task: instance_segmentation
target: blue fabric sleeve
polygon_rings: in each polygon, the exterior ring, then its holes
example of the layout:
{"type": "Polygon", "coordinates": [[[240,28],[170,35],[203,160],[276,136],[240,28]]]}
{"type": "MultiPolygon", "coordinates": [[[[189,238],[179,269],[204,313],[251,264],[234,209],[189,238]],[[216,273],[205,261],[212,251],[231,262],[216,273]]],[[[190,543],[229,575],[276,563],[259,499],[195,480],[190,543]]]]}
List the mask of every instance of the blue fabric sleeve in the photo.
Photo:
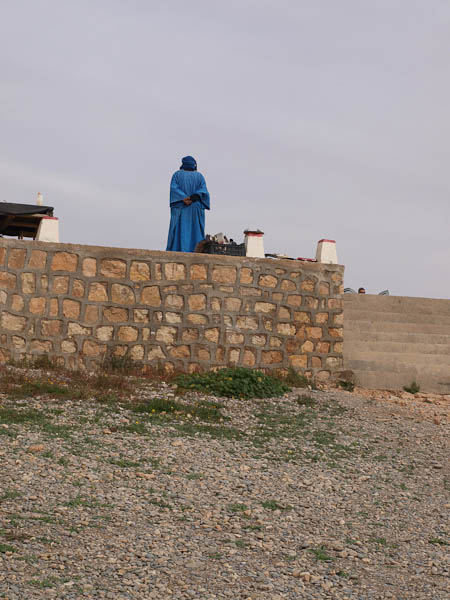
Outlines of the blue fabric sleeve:
{"type": "Polygon", "coordinates": [[[179,187],[177,173],[173,174],[170,187],[170,206],[173,207],[180,206],[184,206],[183,199],[187,197],[187,194],[179,187]]]}

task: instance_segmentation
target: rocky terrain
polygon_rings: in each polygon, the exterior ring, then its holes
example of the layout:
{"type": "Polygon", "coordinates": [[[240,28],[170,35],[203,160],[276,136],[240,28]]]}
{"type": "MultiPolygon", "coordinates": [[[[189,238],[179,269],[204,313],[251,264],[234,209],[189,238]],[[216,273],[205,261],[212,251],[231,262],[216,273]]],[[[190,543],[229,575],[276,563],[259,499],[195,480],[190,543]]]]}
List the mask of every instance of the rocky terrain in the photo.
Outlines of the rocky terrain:
{"type": "Polygon", "coordinates": [[[224,399],[193,392],[178,395],[174,386],[158,381],[103,376],[90,383],[59,373],[6,368],[1,372],[0,423],[0,596],[1,600],[68,599],[189,599],[214,600],[349,599],[442,600],[450,598],[450,542],[449,397],[380,392],[296,389],[280,398],[257,400],[224,399]]]}

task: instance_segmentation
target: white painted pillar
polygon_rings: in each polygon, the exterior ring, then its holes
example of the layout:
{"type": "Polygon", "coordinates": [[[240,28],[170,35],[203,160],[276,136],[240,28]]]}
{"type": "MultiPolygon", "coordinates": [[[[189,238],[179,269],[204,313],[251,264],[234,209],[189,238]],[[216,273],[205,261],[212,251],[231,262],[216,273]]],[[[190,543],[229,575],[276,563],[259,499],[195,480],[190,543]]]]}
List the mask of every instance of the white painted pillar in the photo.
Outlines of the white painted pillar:
{"type": "Polygon", "coordinates": [[[258,230],[244,230],[245,238],[245,244],[246,256],[250,257],[261,258],[265,258],[264,245],[263,239],[264,233],[258,229],[258,230]]]}
{"type": "Polygon", "coordinates": [[[335,240],[323,239],[318,242],[317,246],[316,257],[317,262],[329,264],[338,264],[337,253],[336,248],[336,244],[335,240]]]}
{"type": "Polygon", "coordinates": [[[55,242],[59,243],[59,222],[58,218],[44,215],[41,219],[36,237],[36,241],[55,242]]]}

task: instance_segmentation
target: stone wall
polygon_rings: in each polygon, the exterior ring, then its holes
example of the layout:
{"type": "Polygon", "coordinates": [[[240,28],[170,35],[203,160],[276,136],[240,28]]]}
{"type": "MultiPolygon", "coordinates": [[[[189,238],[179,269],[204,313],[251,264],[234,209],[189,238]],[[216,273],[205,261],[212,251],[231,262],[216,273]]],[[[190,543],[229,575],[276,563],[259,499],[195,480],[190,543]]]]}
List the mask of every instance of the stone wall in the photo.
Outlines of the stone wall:
{"type": "Polygon", "coordinates": [[[226,365],[239,365],[268,369],[292,367],[299,371],[323,379],[342,367],[342,332],[343,318],[341,293],[343,266],[284,260],[258,259],[60,244],[2,239],[0,243],[0,360],[19,359],[45,353],[72,368],[85,366],[91,368],[110,355],[126,356],[146,364],[163,364],[169,369],[175,368],[187,371],[226,365]]]}

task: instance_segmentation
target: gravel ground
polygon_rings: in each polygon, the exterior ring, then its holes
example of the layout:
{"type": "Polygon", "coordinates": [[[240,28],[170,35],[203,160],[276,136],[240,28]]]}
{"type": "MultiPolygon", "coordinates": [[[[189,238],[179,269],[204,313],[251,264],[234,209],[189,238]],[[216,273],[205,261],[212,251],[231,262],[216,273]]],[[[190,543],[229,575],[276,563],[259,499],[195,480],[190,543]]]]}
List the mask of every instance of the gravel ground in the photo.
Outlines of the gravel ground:
{"type": "Polygon", "coordinates": [[[450,398],[403,394],[399,397],[360,389],[353,393],[329,389],[319,391],[298,389],[279,399],[240,401],[191,393],[178,397],[171,385],[144,383],[134,391],[134,405],[147,402],[149,413],[137,412],[128,404],[111,401],[52,399],[51,395],[11,400],[6,393],[0,399],[0,599],[7,600],[54,598],[163,599],[355,599],[438,600],[450,598],[450,499],[449,444],[450,398]],[[174,408],[161,413],[160,398],[174,402],[174,408]]]}

